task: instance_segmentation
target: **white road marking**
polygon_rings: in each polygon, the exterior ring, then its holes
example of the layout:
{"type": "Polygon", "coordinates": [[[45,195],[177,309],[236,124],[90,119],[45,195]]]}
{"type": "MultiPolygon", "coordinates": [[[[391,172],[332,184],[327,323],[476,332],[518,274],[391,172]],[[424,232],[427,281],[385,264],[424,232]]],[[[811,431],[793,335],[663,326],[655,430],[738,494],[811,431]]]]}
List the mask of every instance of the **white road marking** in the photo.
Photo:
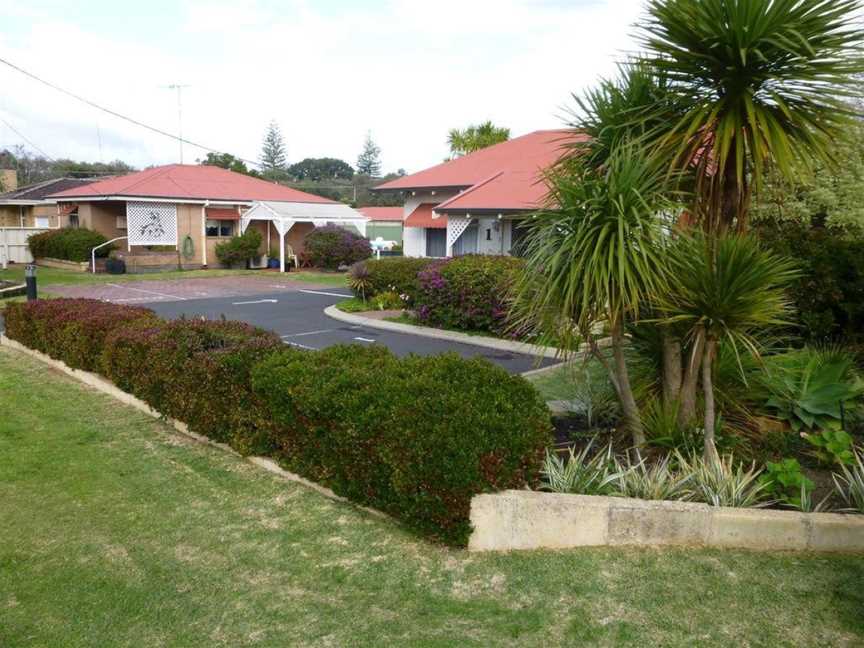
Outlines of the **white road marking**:
{"type": "Polygon", "coordinates": [[[285,340],[283,340],[283,343],[286,344],[296,347],[308,350],[317,350],[317,348],[315,347],[309,346],[302,344],[285,340]]]}
{"type": "Polygon", "coordinates": [[[235,302],[231,305],[247,305],[251,304],[272,303],[278,303],[278,299],[262,299],[260,300],[235,302]]]}
{"type": "Polygon", "coordinates": [[[136,297],[137,298],[110,299],[106,298],[102,300],[109,303],[124,303],[128,302],[155,301],[150,297],[136,297]]]}
{"type": "Polygon", "coordinates": [[[369,343],[373,343],[377,340],[360,337],[355,337],[352,339],[356,340],[369,343]]]}
{"type": "Polygon", "coordinates": [[[328,329],[324,330],[320,330],[305,332],[294,334],[281,335],[282,338],[295,337],[305,336],[319,334],[328,333],[333,331],[333,329],[328,329]]]}
{"type": "Polygon", "coordinates": [[[352,296],[348,294],[334,293],[321,291],[309,290],[304,290],[300,289],[299,292],[310,294],[314,294],[330,296],[348,298],[352,296]]]}
{"type": "Polygon", "coordinates": [[[113,283],[109,283],[105,285],[117,288],[123,290],[129,290],[158,296],[176,300],[185,301],[186,298],[159,292],[146,290],[132,287],[127,285],[121,285],[113,283]]]}

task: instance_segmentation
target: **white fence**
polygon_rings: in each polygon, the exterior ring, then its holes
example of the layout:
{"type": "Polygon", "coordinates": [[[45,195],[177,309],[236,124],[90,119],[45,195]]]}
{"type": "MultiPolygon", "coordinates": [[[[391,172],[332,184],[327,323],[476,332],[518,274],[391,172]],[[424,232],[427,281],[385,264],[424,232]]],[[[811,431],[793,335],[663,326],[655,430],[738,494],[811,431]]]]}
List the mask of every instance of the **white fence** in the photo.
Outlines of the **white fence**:
{"type": "Polygon", "coordinates": [[[34,259],[30,253],[27,243],[28,238],[32,235],[48,231],[49,228],[27,227],[14,227],[10,228],[0,227],[0,268],[7,262],[24,263],[32,263],[34,259]]]}

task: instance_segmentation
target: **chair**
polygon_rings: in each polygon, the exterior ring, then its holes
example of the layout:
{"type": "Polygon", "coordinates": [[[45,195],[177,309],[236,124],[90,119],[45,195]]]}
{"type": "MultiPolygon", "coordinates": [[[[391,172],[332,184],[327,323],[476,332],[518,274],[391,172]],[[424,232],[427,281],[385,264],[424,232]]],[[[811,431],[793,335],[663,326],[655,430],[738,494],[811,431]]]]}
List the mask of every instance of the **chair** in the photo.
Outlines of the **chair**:
{"type": "Polygon", "coordinates": [[[299,261],[298,257],[295,253],[292,246],[286,243],[285,246],[285,255],[286,263],[294,262],[295,269],[299,268],[299,261]]]}

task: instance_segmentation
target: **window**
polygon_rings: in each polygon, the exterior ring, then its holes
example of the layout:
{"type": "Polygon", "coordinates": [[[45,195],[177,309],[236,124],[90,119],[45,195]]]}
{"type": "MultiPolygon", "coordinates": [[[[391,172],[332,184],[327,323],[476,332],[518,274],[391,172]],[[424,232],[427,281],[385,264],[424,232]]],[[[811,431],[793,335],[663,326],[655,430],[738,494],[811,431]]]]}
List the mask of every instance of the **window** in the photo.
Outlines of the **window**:
{"type": "Polygon", "coordinates": [[[76,211],[69,214],[69,227],[74,228],[79,228],[80,224],[79,215],[77,211],[76,211]]]}
{"type": "Polygon", "coordinates": [[[437,257],[441,258],[446,256],[446,229],[442,228],[425,228],[426,238],[426,257],[437,257]]]}
{"type": "Polygon", "coordinates": [[[472,223],[453,244],[453,255],[458,256],[477,253],[478,249],[478,227],[476,223],[472,223]]]}
{"type": "Polygon", "coordinates": [[[50,218],[46,217],[35,217],[35,226],[38,228],[46,228],[50,227],[50,218]]]}
{"type": "Polygon", "coordinates": [[[205,224],[206,236],[211,237],[230,237],[234,235],[234,221],[230,220],[219,220],[207,219],[205,224]]]}
{"type": "Polygon", "coordinates": [[[526,243],[526,240],[529,228],[528,224],[515,221],[512,223],[511,238],[511,244],[510,255],[520,257],[524,255],[526,243]]]}
{"type": "Polygon", "coordinates": [[[118,229],[127,229],[127,219],[125,215],[117,215],[115,221],[115,227],[118,229]]]}

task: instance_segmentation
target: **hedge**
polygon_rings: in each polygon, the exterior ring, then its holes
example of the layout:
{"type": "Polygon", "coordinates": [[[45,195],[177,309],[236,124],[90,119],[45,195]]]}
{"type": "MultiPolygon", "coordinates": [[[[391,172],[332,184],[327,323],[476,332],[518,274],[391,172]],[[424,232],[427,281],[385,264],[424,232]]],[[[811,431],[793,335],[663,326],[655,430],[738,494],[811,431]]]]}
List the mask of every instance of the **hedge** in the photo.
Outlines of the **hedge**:
{"type": "MultiPolygon", "coordinates": [[[[399,294],[407,294],[411,303],[415,300],[419,290],[418,273],[424,269],[432,263],[432,259],[407,257],[389,257],[391,258],[374,259],[362,262],[366,268],[366,279],[369,286],[365,295],[367,299],[379,293],[392,290],[399,294]]],[[[352,289],[356,297],[363,297],[359,290],[352,289]]]]}
{"type": "MultiPolygon", "coordinates": [[[[80,262],[90,261],[92,248],[107,242],[108,239],[100,233],[83,228],[63,228],[32,235],[28,240],[28,246],[34,258],[52,258],[80,262]]],[[[96,257],[106,257],[110,252],[113,246],[106,246],[96,251],[96,257]]]]}
{"type": "Polygon", "coordinates": [[[537,470],[550,441],[549,414],[532,385],[483,359],[464,360],[456,354],[398,359],[383,347],[336,346],[314,353],[290,350],[273,355],[253,371],[253,388],[271,405],[278,458],[290,469],[332,488],[337,494],[387,512],[423,534],[451,544],[464,545],[470,534],[470,501],[475,494],[536,484],[537,470]]]}
{"type": "Polygon", "coordinates": [[[244,264],[255,257],[259,256],[258,250],[262,241],[262,234],[258,230],[250,228],[242,235],[233,237],[228,241],[217,244],[215,248],[215,253],[221,264],[229,267],[238,264],[244,264]]]}
{"type": "Polygon", "coordinates": [[[432,263],[418,274],[419,289],[415,301],[417,319],[421,322],[435,327],[488,331],[500,335],[511,333],[508,329],[509,325],[508,293],[519,272],[525,267],[521,259],[504,256],[467,255],[432,263]]]}
{"type": "Polygon", "coordinates": [[[133,330],[140,326],[156,326],[160,321],[153,312],[145,308],[114,304],[92,299],[56,299],[14,303],[8,304],[4,312],[6,335],[31,348],[35,349],[64,362],[71,367],[88,371],[100,371],[100,357],[108,337],[116,330],[133,330]]]}
{"type": "Polygon", "coordinates": [[[243,453],[270,454],[294,471],[330,487],[354,501],[382,509],[428,537],[454,544],[465,544],[470,532],[470,500],[478,493],[535,484],[543,453],[551,441],[548,411],[532,385],[481,359],[465,360],[455,355],[397,358],[382,347],[337,346],[321,351],[302,351],[285,347],[276,335],[236,321],[162,321],[146,309],[94,301],[63,299],[9,304],[6,313],[7,336],[79,368],[99,371],[122,389],[134,394],[162,413],[186,422],[192,431],[226,443],[243,453]]]}
{"type": "Polygon", "coordinates": [[[321,268],[335,270],[342,266],[349,266],[359,261],[369,258],[372,252],[371,247],[367,239],[355,232],[335,225],[329,225],[312,230],[304,239],[304,251],[314,266],[321,268]]]}

